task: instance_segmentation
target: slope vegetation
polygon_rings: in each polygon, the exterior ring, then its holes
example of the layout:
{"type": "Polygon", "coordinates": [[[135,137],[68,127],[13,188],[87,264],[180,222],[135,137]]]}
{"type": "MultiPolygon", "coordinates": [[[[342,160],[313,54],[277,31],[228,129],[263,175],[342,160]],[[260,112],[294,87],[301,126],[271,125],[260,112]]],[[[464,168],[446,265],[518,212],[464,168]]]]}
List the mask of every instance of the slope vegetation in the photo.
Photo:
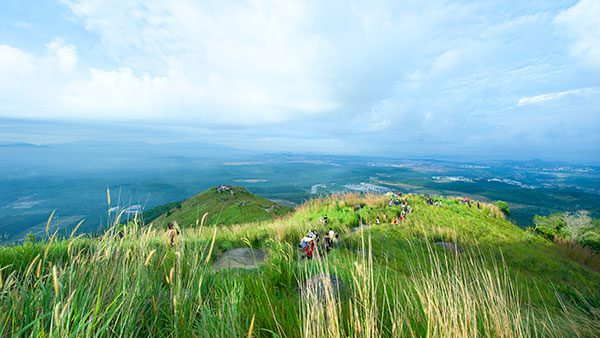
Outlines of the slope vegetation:
{"type": "MultiPolygon", "coordinates": [[[[118,232],[109,231],[103,237],[59,239],[0,248],[0,336],[82,336],[267,337],[474,337],[560,337],[571,336],[594,337],[600,330],[600,273],[565,257],[555,244],[531,232],[522,230],[506,220],[495,206],[482,204],[481,208],[470,207],[453,198],[439,198],[440,206],[429,205],[422,195],[408,195],[413,212],[397,225],[389,221],[400,214],[401,206],[389,206],[385,196],[351,194],[310,200],[284,218],[220,227],[226,209],[230,215],[245,216],[242,205],[224,197],[229,195],[210,190],[212,212],[222,215],[220,221],[195,225],[200,212],[182,207],[178,221],[185,226],[173,247],[168,244],[164,230],[131,223],[118,232]],[[319,251],[313,260],[303,259],[297,243],[312,227],[324,232],[331,227],[340,235],[340,240],[328,256],[319,251]],[[256,269],[214,269],[213,264],[229,250],[250,247],[265,253],[256,269]],[[452,244],[462,250],[450,250],[436,243],[452,244]],[[328,216],[328,225],[321,222],[324,215],[328,216]]],[[[156,221],[173,219],[175,212],[156,221]]]]}
{"type": "Polygon", "coordinates": [[[146,222],[163,225],[169,222],[176,222],[182,227],[197,226],[204,213],[208,213],[208,224],[217,224],[226,225],[264,221],[279,217],[291,212],[291,209],[251,193],[243,187],[223,185],[211,188],[182,202],[172,203],[152,209],[145,213],[146,222]]]}

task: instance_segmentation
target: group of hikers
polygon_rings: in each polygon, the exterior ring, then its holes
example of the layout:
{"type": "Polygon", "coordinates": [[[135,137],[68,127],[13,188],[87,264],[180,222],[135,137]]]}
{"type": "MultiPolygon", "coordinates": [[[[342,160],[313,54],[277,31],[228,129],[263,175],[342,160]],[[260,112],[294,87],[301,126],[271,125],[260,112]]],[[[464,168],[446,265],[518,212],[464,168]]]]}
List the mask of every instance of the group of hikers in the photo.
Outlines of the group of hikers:
{"type": "MultiPolygon", "coordinates": [[[[327,254],[333,247],[335,241],[339,239],[339,236],[331,227],[328,232],[325,234],[323,242],[321,242],[321,238],[319,232],[315,229],[309,230],[306,236],[301,239],[299,246],[303,252],[305,258],[310,259],[314,257],[317,250],[322,250],[323,253],[327,254]]],[[[324,219],[326,225],[327,220],[326,215],[324,219]]]]}
{"type": "MultiPolygon", "coordinates": [[[[339,240],[339,235],[334,232],[333,228],[329,228],[329,231],[325,234],[323,242],[321,242],[321,237],[318,230],[314,229],[309,230],[306,236],[301,239],[299,246],[302,250],[306,258],[311,259],[314,257],[316,250],[322,249],[324,253],[328,253],[333,247],[335,241],[339,240]]],[[[391,219],[391,224],[397,225],[402,221],[406,219],[407,215],[412,213],[412,208],[409,203],[407,198],[402,192],[392,193],[389,194],[388,206],[400,206],[400,212],[391,219]]],[[[180,234],[179,230],[175,228],[174,224],[169,222],[167,226],[167,238],[170,246],[174,246],[177,238],[180,234]]],[[[432,197],[426,194],[426,205],[442,207],[442,202],[436,200],[432,197]]],[[[471,207],[473,203],[471,197],[465,197],[460,200],[461,203],[466,204],[471,207]]],[[[327,215],[323,215],[321,223],[327,226],[329,221],[327,215]]],[[[375,224],[381,224],[382,220],[378,214],[375,220],[375,224]]],[[[476,201],[476,206],[479,210],[481,207],[480,202],[476,201]]],[[[387,215],[383,214],[383,221],[387,222],[387,215]]]]}
{"type": "MultiPolygon", "coordinates": [[[[408,214],[412,213],[412,208],[410,205],[406,196],[403,196],[403,193],[399,191],[397,194],[392,192],[389,196],[389,200],[388,205],[391,206],[400,206],[401,210],[398,215],[393,217],[391,223],[397,225],[401,221],[405,220],[408,214]]],[[[380,224],[381,220],[378,215],[376,218],[376,224],[380,224]]],[[[386,218],[385,214],[383,218],[386,218]]]]}
{"type": "MultiPolygon", "coordinates": [[[[323,241],[321,241],[321,236],[318,230],[313,228],[300,240],[299,248],[301,249],[305,258],[312,259],[317,251],[326,254],[334,247],[334,243],[339,240],[339,235],[330,227],[323,237],[323,241]]],[[[408,199],[402,192],[392,193],[389,194],[388,206],[400,206],[400,211],[391,220],[391,224],[397,225],[402,221],[406,219],[407,215],[412,213],[413,210],[408,201],[408,199]]],[[[167,236],[170,246],[174,246],[177,238],[180,234],[178,229],[176,229],[173,223],[168,223],[167,228],[167,236]]],[[[426,204],[434,206],[442,206],[442,202],[434,200],[431,196],[426,195],[426,204]]],[[[471,206],[472,202],[470,197],[464,197],[461,202],[471,206]]],[[[327,215],[324,215],[321,220],[321,224],[327,226],[329,222],[327,215]]],[[[379,215],[375,218],[375,224],[379,225],[383,222],[379,215]]],[[[383,214],[383,221],[387,222],[388,219],[386,214],[383,214]]],[[[477,207],[480,207],[478,200],[477,207]]],[[[359,223],[362,223],[359,218],[359,223]]]]}
{"type": "MultiPolygon", "coordinates": [[[[461,198],[461,203],[466,204],[470,207],[472,206],[472,199],[470,197],[466,197],[462,199],[461,198]]],[[[479,201],[476,201],[476,205],[475,203],[477,209],[481,209],[481,205],[479,201]]]]}
{"type": "MultiPolygon", "coordinates": [[[[309,230],[306,236],[305,236],[300,240],[299,247],[302,251],[305,258],[312,259],[317,251],[327,253],[333,248],[335,241],[339,240],[339,235],[330,227],[329,231],[325,234],[323,243],[321,240],[319,231],[315,229],[309,230]]],[[[403,196],[402,192],[392,193],[389,196],[388,206],[400,206],[400,211],[391,220],[391,224],[397,225],[402,221],[406,219],[407,215],[412,213],[413,209],[410,205],[406,196],[403,196]]],[[[326,215],[322,217],[322,224],[327,225],[328,223],[328,217],[326,215]]],[[[382,218],[378,215],[375,220],[375,224],[382,224],[382,218]]],[[[383,221],[386,222],[388,221],[387,215],[383,213],[383,221]]],[[[362,219],[359,215],[359,225],[362,225],[362,219]]]]}
{"type": "Polygon", "coordinates": [[[426,196],[426,204],[428,205],[441,207],[442,206],[442,202],[440,201],[434,200],[431,196],[427,195],[426,196]]]}
{"type": "MultiPolygon", "coordinates": [[[[334,243],[339,240],[339,235],[330,227],[328,232],[324,235],[323,242],[321,242],[321,237],[317,229],[311,229],[301,240],[299,246],[303,253],[305,258],[312,259],[317,251],[327,254],[334,247],[334,243]]],[[[412,213],[412,208],[409,203],[407,198],[402,192],[392,193],[389,194],[388,206],[400,206],[400,211],[391,220],[391,224],[397,225],[402,221],[406,219],[407,215],[412,213]]],[[[169,222],[167,226],[167,238],[170,246],[175,246],[176,239],[180,234],[179,230],[175,228],[174,224],[169,222]]],[[[434,206],[442,207],[442,202],[435,200],[430,196],[426,195],[426,204],[434,206]]],[[[464,197],[460,202],[466,204],[470,207],[472,206],[472,201],[470,197],[464,197]]],[[[329,221],[327,215],[324,215],[321,220],[322,225],[328,225],[329,221]]],[[[375,220],[375,224],[381,224],[382,220],[378,214],[375,220]]],[[[479,210],[481,207],[480,202],[476,200],[476,206],[479,210]]],[[[387,215],[383,213],[383,221],[387,221],[387,215]]],[[[362,221],[359,215],[359,223],[362,224],[362,221]]]]}
{"type": "Polygon", "coordinates": [[[403,197],[403,193],[399,191],[400,192],[394,193],[395,192],[389,193],[389,200],[388,204],[391,208],[391,206],[396,206],[407,203],[407,198],[405,197],[403,197]]]}

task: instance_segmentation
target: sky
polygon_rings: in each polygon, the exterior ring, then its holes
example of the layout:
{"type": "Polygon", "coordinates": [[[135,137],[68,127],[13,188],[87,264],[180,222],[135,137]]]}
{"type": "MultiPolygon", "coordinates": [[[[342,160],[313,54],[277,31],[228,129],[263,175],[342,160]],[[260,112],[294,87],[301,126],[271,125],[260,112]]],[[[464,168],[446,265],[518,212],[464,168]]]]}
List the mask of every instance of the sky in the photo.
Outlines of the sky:
{"type": "Polygon", "coordinates": [[[48,143],[112,139],[151,142],[212,142],[249,150],[400,156],[407,155],[556,160],[600,162],[600,0],[446,1],[293,1],[79,0],[42,1],[3,0],[0,4],[0,142],[48,143]]]}

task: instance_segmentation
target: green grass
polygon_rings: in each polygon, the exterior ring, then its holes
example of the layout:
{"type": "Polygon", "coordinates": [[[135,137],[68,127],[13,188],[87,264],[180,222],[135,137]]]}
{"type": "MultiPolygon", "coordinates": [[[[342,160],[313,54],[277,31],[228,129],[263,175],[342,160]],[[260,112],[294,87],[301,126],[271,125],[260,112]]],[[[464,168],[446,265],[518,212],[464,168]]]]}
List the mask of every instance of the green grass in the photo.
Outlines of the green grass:
{"type": "MultiPolygon", "coordinates": [[[[387,207],[385,197],[349,195],[310,200],[285,218],[250,223],[214,226],[214,221],[183,229],[174,248],[168,246],[163,227],[128,225],[121,234],[111,231],[99,238],[54,239],[50,242],[0,247],[0,336],[110,336],[239,337],[249,335],[267,337],[381,337],[412,336],[449,337],[472,336],[538,337],[593,336],[600,330],[600,273],[570,260],[552,243],[507,221],[494,205],[484,204],[482,209],[470,208],[454,199],[443,199],[443,207],[428,206],[421,195],[408,196],[414,211],[400,226],[386,222],[352,233],[351,229],[358,224],[358,216],[371,223],[378,216],[389,220],[399,212],[399,207],[387,207]],[[309,228],[328,229],[318,221],[326,213],[333,228],[343,236],[340,245],[325,258],[307,261],[298,258],[297,242],[309,228]],[[260,268],[250,271],[227,270],[213,271],[210,263],[228,249],[242,246],[261,247],[269,257],[260,268]],[[308,278],[321,273],[334,273],[344,282],[346,291],[339,296],[326,283],[324,295],[310,287],[301,295],[300,288],[308,278]],[[459,243],[466,250],[458,254],[447,252],[432,243],[441,240],[459,243]],[[353,205],[363,202],[366,206],[355,213],[353,205]]],[[[200,211],[180,220],[183,225],[195,224],[200,211]]]]}
{"type": "Polygon", "coordinates": [[[289,213],[291,209],[269,200],[250,193],[244,187],[231,186],[229,191],[219,192],[218,188],[214,187],[181,202],[172,203],[152,209],[143,214],[147,223],[153,222],[158,225],[164,226],[169,222],[176,222],[182,227],[197,226],[205,212],[209,214],[208,223],[213,224],[229,225],[240,223],[249,223],[269,220],[289,213]]]}

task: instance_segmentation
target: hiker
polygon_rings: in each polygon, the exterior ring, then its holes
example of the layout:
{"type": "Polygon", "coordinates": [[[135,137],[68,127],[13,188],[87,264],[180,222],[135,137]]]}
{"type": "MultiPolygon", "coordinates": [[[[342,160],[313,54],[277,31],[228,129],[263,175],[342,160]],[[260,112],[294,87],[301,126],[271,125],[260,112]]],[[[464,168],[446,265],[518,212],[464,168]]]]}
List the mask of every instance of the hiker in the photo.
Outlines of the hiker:
{"type": "Polygon", "coordinates": [[[304,257],[307,257],[308,247],[309,243],[311,240],[312,239],[306,236],[302,238],[300,244],[301,248],[304,253],[304,257]]]}
{"type": "Polygon", "coordinates": [[[476,204],[477,209],[481,209],[480,201],[477,201],[476,204]]]}
{"type": "Polygon", "coordinates": [[[398,223],[398,221],[396,217],[393,217],[392,219],[392,223],[393,225],[397,225],[398,223]]]}
{"type": "Polygon", "coordinates": [[[325,248],[325,252],[328,253],[333,246],[333,242],[335,238],[335,232],[331,227],[325,237],[324,244],[325,248]]]}
{"type": "Polygon", "coordinates": [[[173,247],[175,244],[175,238],[179,235],[179,231],[178,230],[174,228],[174,224],[169,222],[167,226],[168,228],[167,232],[167,236],[169,240],[170,245],[173,247]]]}
{"type": "Polygon", "coordinates": [[[315,243],[314,239],[311,239],[308,244],[306,250],[307,248],[306,253],[307,259],[312,259],[313,257],[315,247],[315,243]]]}
{"type": "Polygon", "coordinates": [[[339,239],[339,236],[331,227],[328,233],[329,238],[331,246],[334,244],[335,240],[339,239]]]}
{"type": "Polygon", "coordinates": [[[323,222],[326,226],[328,223],[328,217],[329,216],[325,215],[323,217],[323,222]]]}
{"type": "Polygon", "coordinates": [[[304,251],[305,248],[307,244],[308,239],[307,237],[303,237],[300,241],[299,245],[298,245],[300,249],[304,251]]]}
{"type": "Polygon", "coordinates": [[[388,204],[390,207],[394,205],[396,205],[396,201],[397,201],[396,195],[395,193],[391,193],[389,197],[389,201],[388,204]]]}
{"type": "Polygon", "coordinates": [[[300,244],[301,249],[304,253],[304,257],[308,258],[306,259],[311,259],[313,255],[314,245],[314,239],[311,237],[307,236],[303,238],[302,237],[300,244]]]}
{"type": "Polygon", "coordinates": [[[432,197],[428,196],[426,198],[426,204],[429,205],[434,205],[434,202],[432,197]]]}
{"type": "Polygon", "coordinates": [[[378,215],[376,218],[376,221],[375,221],[378,226],[381,222],[380,219],[380,218],[378,215]]]}

